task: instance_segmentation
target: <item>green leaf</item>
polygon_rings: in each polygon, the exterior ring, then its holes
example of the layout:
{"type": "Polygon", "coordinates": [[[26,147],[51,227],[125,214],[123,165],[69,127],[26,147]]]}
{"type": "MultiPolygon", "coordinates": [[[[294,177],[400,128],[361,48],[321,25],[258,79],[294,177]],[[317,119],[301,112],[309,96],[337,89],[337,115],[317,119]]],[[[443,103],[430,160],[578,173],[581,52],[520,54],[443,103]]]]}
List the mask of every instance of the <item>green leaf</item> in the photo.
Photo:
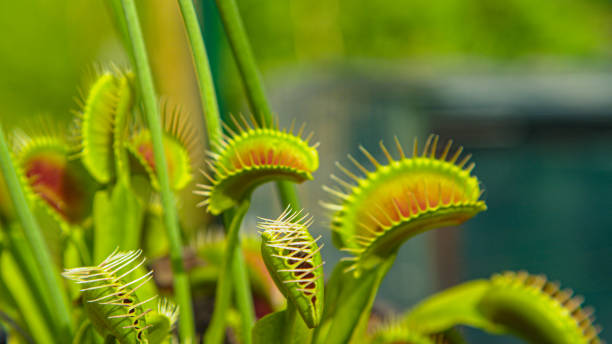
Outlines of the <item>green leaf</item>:
{"type": "Polygon", "coordinates": [[[293,316],[294,322],[292,332],[292,341],[288,342],[283,340],[286,328],[289,326],[289,322],[291,317],[288,310],[284,310],[269,314],[257,321],[252,329],[253,344],[304,344],[308,342],[312,331],[308,329],[306,325],[299,316],[297,316],[296,310],[293,310],[293,316]]]}
{"type": "MultiPolygon", "coordinates": [[[[140,247],[141,236],[145,212],[144,205],[125,180],[120,180],[113,190],[110,199],[107,192],[101,191],[97,192],[94,199],[94,262],[99,262],[103,260],[116,249],[123,250],[134,250],[140,247]]],[[[138,297],[142,299],[146,299],[158,293],[153,283],[147,283],[137,290],[138,297]]],[[[146,273],[146,269],[139,267],[134,273],[134,275],[142,274],[146,273]]]]}
{"type": "Polygon", "coordinates": [[[478,307],[483,297],[491,286],[490,280],[475,280],[450,288],[432,296],[419,304],[405,316],[404,321],[409,327],[417,329],[423,333],[429,334],[442,332],[458,325],[465,325],[481,329],[488,332],[497,334],[505,332],[503,327],[497,325],[487,319],[480,311],[478,307]]]}
{"type": "Polygon", "coordinates": [[[168,338],[171,331],[171,320],[166,316],[162,314],[155,313],[148,317],[147,318],[147,323],[151,326],[148,330],[148,336],[150,344],[159,344],[164,342],[168,338]]]}
{"type": "Polygon", "coordinates": [[[107,191],[101,191],[97,192],[94,198],[94,224],[95,228],[94,253],[94,261],[97,262],[101,261],[118,247],[121,250],[132,250],[140,247],[140,240],[143,220],[144,218],[144,206],[142,202],[131,189],[125,181],[120,181],[115,187],[109,200],[107,191]]]}
{"type": "Polygon", "coordinates": [[[354,263],[347,261],[341,261],[335,268],[325,290],[326,297],[323,318],[320,326],[316,329],[312,343],[323,344],[347,343],[365,333],[365,326],[379,286],[395,259],[396,254],[394,253],[372,268],[364,271],[357,277],[352,273],[343,272],[354,263]]]}

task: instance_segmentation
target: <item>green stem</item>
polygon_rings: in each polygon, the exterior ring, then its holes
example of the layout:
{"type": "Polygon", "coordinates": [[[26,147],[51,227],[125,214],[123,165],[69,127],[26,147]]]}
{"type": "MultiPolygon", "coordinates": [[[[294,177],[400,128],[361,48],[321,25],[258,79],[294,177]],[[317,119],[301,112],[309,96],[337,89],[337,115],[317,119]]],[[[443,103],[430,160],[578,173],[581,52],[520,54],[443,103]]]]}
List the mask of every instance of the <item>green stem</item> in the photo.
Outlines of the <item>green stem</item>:
{"type": "Polygon", "coordinates": [[[144,40],[134,0],[122,0],[122,8],[126,19],[127,29],[131,43],[130,47],[134,58],[138,82],[143,100],[145,112],[152,140],[155,164],[160,186],[161,198],[164,211],[164,220],[170,247],[170,257],[174,280],[174,288],[176,292],[176,299],[181,311],[181,315],[179,323],[179,334],[182,343],[193,343],[195,332],[190,287],[183,261],[182,245],[173,194],[170,188],[167,164],[164,152],[162,130],[158,105],[151,71],[148,59],[144,40]]]}
{"type": "Polygon", "coordinates": [[[220,115],[209,62],[204,41],[192,0],[178,0],[184,23],[191,47],[192,55],[196,70],[202,105],[208,135],[209,147],[214,150],[212,143],[218,142],[221,136],[220,115]]]}
{"type": "Polygon", "coordinates": [[[122,43],[126,46],[130,45],[129,44],[129,37],[127,29],[127,24],[123,15],[123,11],[121,9],[121,0],[110,0],[106,3],[111,7],[111,13],[115,22],[116,28],[118,29],[122,43]]]}
{"type": "Polygon", "coordinates": [[[239,231],[242,221],[248,210],[251,201],[248,198],[241,202],[235,212],[227,232],[225,255],[217,283],[215,297],[215,306],[211,321],[204,337],[204,343],[209,344],[220,344],[223,339],[223,335],[225,331],[225,322],[232,292],[232,273],[233,261],[236,256],[235,252],[238,248],[239,236],[239,231]]]}
{"type": "MultiPolygon", "coordinates": [[[[265,93],[262,82],[248,38],[235,0],[216,0],[217,6],[231,47],[239,70],[241,75],[250,107],[260,125],[273,123],[273,117],[265,93]]],[[[278,194],[284,206],[289,205],[294,209],[299,210],[300,206],[295,187],[291,182],[283,181],[278,181],[277,186],[278,194]]]]}
{"type": "Polygon", "coordinates": [[[56,275],[50,254],[42,236],[41,231],[30,209],[15,169],[12,162],[2,126],[0,123],[0,168],[5,178],[8,190],[20,221],[22,225],[26,239],[32,250],[37,264],[52,300],[54,308],[57,313],[58,329],[58,333],[62,334],[63,338],[71,338],[73,330],[69,310],[65,298],[62,292],[61,285],[56,275]]]}
{"type": "Polygon", "coordinates": [[[285,326],[283,335],[283,339],[282,343],[289,344],[293,342],[294,333],[295,325],[296,325],[297,311],[291,300],[287,300],[287,306],[285,312],[285,326]]]}
{"type": "Polygon", "coordinates": [[[248,275],[242,250],[240,248],[240,242],[238,242],[234,253],[235,255],[232,268],[232,272],[236,295],[235,296],[238,309],[241,315],[241,321],[243,337],[243,344],[248,344],[252,343],[251,329],[255,321],[253,301],[248,275]]]}

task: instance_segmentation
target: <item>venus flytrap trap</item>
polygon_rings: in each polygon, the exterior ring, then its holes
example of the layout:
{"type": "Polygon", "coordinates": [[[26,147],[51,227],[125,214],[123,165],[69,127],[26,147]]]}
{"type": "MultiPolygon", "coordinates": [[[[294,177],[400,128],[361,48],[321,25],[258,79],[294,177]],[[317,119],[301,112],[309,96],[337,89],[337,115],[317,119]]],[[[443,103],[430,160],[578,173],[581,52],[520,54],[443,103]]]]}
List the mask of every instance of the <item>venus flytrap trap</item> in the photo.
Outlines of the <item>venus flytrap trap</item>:
{"type": "MultiPolygon", "coordinates": [[[[318,167],[318,155],[316,149],[317,144],[310,146],[309,142],[313,133],[302,139],[304,125],[299,129],[297,135],[293,134],[294,124],[288,129],[281,130],[277,122],[259,125],[253,117],[251,124],[243,115],[238,118],[231,116],[235,130],[225,123],[224,125],[230,136],[223,135],[221,140],[214,143],[217,152],[209,152],[210,159],[207,163],[210,169],[210,173],[202,171],[209,184],[198,184],[195,193],[205,198],[198,206],[206,206],[209,212],[216,215],[235,208],[227,233],[227,250],[217,288],[215,311],[205,338],[206,342],[215,343],[221,342],[224,325],[223,314],[229,305],[229,279],[232,274],[237,278],[243,278],[241,273],[237,273],[232,266],[235,258],[239,268],[245,264],[240,261],[238,232],[244,216],[248,210],[252,191],[258,186],[266,182],[283,180],[301,182],[312,178],[312,174],[318,167]]],[[[249,323],[252,316],[252,306],[241,303],[242,320],[249,323]]],[[[239,299],[245,296],[250,298],[249,286],[238,282],[236,286],[239,299]]],[[[250,339],[250,324],[244,327],[250,339]]]]}
{"type": "Polygon", "coordinates": [[[81,292],[84,309],[92,324],[103,337],[112,336],[121,343],[138,343],[147,341],[146,329],[151,326],[146,324],[145,316],[151,309],[145,309],[144,305],[153,299],[139,301],[136,294],[138,289],[152,278],[152,271],[142,276],[130,281],[130,273],[144,263],[145,259],[140,259],[141,251],[129,251],[127,252],[114,252],[97,266],[73,268],[67,270],[63,273],[65,277],[82,286],[81,292]]]}
{"type": "Polygon", "coordinates": [[[263,343],[274,344],[286,343],[299,344],[308,343],[312,335],[311,329],[316,328],[320,324],[324,302],[323,262],[320,253],[321,247],[316,243],[321,237],[313,238],[307,229],[312,223],[312,218],[301,212],[292,212],[289,206],[277,219],[260,219],[258,227],[261,231],[261,254],[268,270],[277,287],[287,299],[286,309],[269,314],[258,321],[253,328],[253,342],[257,344],[263,343]]]}
{"type": "Polygon", "coordinates": [[[602,328],[594,324],[593,309],[581,307],[584,299],[580,296],[573,296],[573,291],[569,289],[560,289],[559,283],[549,282],[544,275],[533,275],[520,271],[494,275],[491,279],[491,287],[483,296],[478,307],[485,317],[530,342],[547,344],[558,343],[597,344],[603,342],[597,337],[602,328]]]}
{"type": "MultiPolygon", "coordinates": [[[[195,129],[189,125],[187,114],[182,111],[180,107],[170,105],[166,101],[161,103],[163,138],[171,187],[174,191],[178,191],[186,187],[193,179],[193,169],[200,165],[202,153],[200,149],[201,145],[195,133],[195,129]]],[[[138,119],[133,126],[131,133],[125,144],[127,149],[137,160],[147,173],[154,188],[159,189],[159,185],[150,132],[142,122],[142,119],[138,119]]]]}
{"type": "Polygon", "coordinates": [[[561,290],[558,283],[548,281],[544,275],[533,275],[520,271],[493,275],[492,279],[471,281],[448,289],[432,296],[422,302],[404,316],[402,323],[406,326],[417,329],[422,333],[438,333],[459,325],[471,326],[493,334],[511,333],[531,343],[554,343],[565,344],[574,343],[591,344],[602,343],[598,335],[602,328],[594,324],[593,309],[589,307],[582,307],[583,297],[573,295],[570,289],[561,290]]]}
{"type": "Polygon", "coordinates": [[[80,146],[79,153],[84,166],[97,181],[103,184],[109,183],[114,175],[114,171],[122,171],[127,168],[122,152],[126,126],[134,101],[135,96],[132,86],[134,76],[131,72],[122,70],[113,66],[113,67],[99,71],[87,93],[80,102],[81,110],[76,112],[75,125],[76,139],[80,146]]]}
{"type": "Polygon", "coordinates": [[[177,309],[165,300],[159,305],[157,312],[152,313],[153,309],[146,306],[152,301],[157,298],[157,294],[142,301],[137,297],[137,291],[144,285],[152,279],[153,270],[135,278],[136,270],[145,263],[146,259],[142,257],[142,251],[114,252],[97,266],[72,268],[64,271],[64,276],[81,286],[82,302],[86,313],[91,323],[103,338],[112,337],[121,344],[136,343],[146,343],[155,344],[163,342],[168,336],[177,316],[177,309]]]}
{"type": "Polygon", "coordinates": [[[89,210],[85,201],[87,194],[87,182],[79,172],[76,165],[71,162],[71,156],[74,152],[73,147],[68,143],[66,132],[58,126],[40,119],[32,122],[28,128],[22,130],[18,129],[14,131],[11,140],[14,157],[25,189],[29,197],[43,206],[47,213],[65,226],[80,223],[86,216],[89,210]]]}
{"type": "Polygon", "coordinates": [[[395,160],[381,141],[380,146],[387,160],[387,165],[382,165],[364,148],[360,146],[361,150],[376,169],[371,172],[349,154],[349,159],[365,177],[361,178],[338,163],[338,167],[352,182],[348,182],[334,175],[330,176],[343,190],[330,187],[323,187],[327,192],[339,199],[338,203],[321,203],[334,212],[331,224],[334,240],[341,249],[350,253],[355,257],[346,258],[355,262],[347,270],[355,270],[356,275],[371,264],[377,264],[376,259],[387,255],[394,251],[407,239],[429,229],[460,224],[486,208],[485,203],[480,199],[481,193],[478,180],[470,175],[475,163],[465,166],[471,155],[464,156],[458,163],[463,147],[458,147],[449,159],[448,156],[453,142],[449,140],[441,155],[437,155],[438,136],[430,135],[423,150],[419,153],[416,139],[413,148],[412,157],[408,158],[396,137],[396,148],[401,158],[395,160]]]}
{"type": "Polygon", "coordinates": [[[309,142],[313,135],[312,131],[307,137],[303,139],[304,125],[302,125],[294,135],[294,123],[287,129],[280,129],[277,123],[260,125],[252,118],[251,123],[243,116],[231,117],[236,130],[224,123],[222,124],[231,136],[223,135],[221,140],[215,143],[216,152],[207,152],[211,158],[208,162],[209,166],[215,177],[203,171],[210,184],[198,184],[199,191],[194,192],[206,198],[198,206],[206,206],[209,212],[216,215],[236,205],[245,197],[249,197],[254,188],[263,183],[275,180],[286,180],[300,183],[312,179],[312,174],[318,167],[317,143],[311,146],[309,142]]]}
{"type": "Polygon", "coordinates": [[[313,220],[306,214],[302,215],[301,212],[294,212],[288,207],[276,220],[262,219],[258,225],[262,236],[261,253],[270,274],[281,292],[293,305],[309,328],[318,326],[322,314],[324,297],[323,274],[323,263],[320,252],[323,245],[318,246],[317,242],[321,237],[313,238],[308,230],[313,220]]]}

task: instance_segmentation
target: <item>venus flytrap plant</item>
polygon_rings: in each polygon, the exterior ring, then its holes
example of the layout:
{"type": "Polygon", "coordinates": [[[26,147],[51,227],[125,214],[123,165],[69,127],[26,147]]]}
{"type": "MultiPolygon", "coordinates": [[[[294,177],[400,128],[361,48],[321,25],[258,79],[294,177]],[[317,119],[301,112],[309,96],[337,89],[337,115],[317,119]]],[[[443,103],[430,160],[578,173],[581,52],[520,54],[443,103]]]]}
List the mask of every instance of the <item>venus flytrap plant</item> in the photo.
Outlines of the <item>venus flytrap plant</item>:
{"type": "Polygon", "coordinates": [[[481,329],[492,334],[508,333],[513,334],[531,343],[578,343],[589,344],[602,343],[598,335],[602,328],[594,324],[593,309],[589,307],[582,307],[583,297],[573,295],[570,289],[561,290],[557,282],[549,282],[544,275],[533,275],[520,271],[493,275],[492,279],[471,281],[448,289],[432,296],[422,302],[404,316],[402,323],[411,328],[416,328],[422,333],[434,333],[441,332],[458,325],[465,325],[481,329]]]}
{"type": "MultiPolygon", "coordinates": [[[[232,1],[217,2],[224,22],[224,26],[244,83],[252,112],[256,114],[256,122],[263,126],[267,123],[273,123],[272,115],[263,91],[263,86],[259,77],[257,69],[240,17],[236,4],[232,1]]],[[[197,18],[194,6],[191,0],[178,0],[190,44],[199,83],[200,93],[209,140],[209,147],[220,140],[221,135],[220,118],[212,77],[201,30],[197,18]]],[[[238,249],[233,273],[237,288],[237,302],[243,318],[243,332],[246,333],[245,342],[250,343],[250,321],[252,310],[249,300],[248,287],[244,283],[247,279],[243,260],[238,249]]],[[[289,181],[278,180],[277,186],[280,197],[283,204],[299,208],[299,204],[294,187],[289,181]]],[[[234,216],[230,210],[224,216],[225,227],[229,228],[234,216]]]]}
{"type": "Polygon", "coordinates": [[[39,226],[30,209],[24,192],[19,181],[19,178],[10,156],[8,145],[6,141],[2,125],[0,123],[0,166],[6,182],[7,188],[13,202],[15,210],[20,221],[27,241],[33,253],[34,259],[46,285],[50,300],[58,316],[54,320],[52,325],[57,333],[67,338],[72,336],[73,326],[63,292],[55,275],[50,254],[44,242],[39,226]]]}
{"type": "MultiPolygon", "coordinates": [[[[539,276],[518,272],[466,283],[431,297],[402,318],[377,329],[372,335],[367,332],[370,311],[380,283],[392,265],[399,247],[407,240],[429,229],[462,223],[486,209],[478,179],[470,174],[475,165],[449,142],[438,150],[438,136],[430,136],[420,152],[415,141],[412,157],[407,156],[396,138],[397,158],[381,142],[380,147],[387,163],[382,163],[364,148],[359,147],[374,168],[368,169],[350,155],[357,172],[338,166],[348,180],[331,175],[337,186],[323,188],[337,200],[322,204],[332,212],[331,230],[336,247],[351,254],[338,264],[326,284],[323,279],[321,247],[307,230],[313,219],[287,209],[276,219],[261,219],[261,257],[258,271],[268,272],[266,289],[274,283],[287,300],[287,309],[264,316],[253,326],[253,310],[249,278],[239,242],[239,230],[250,203],[251,194],[260,184],[276,181],[283,204],[300,209],[292,183],[310,180],[319,163],[316,144],[310,144],[311,134],[303,138],[303,126],[294,135],[294,125],[284,130],[274,121],[235,0],[216,0],[246,91],[252,117],[231,117],[231,123],[221,123],[208,61],[193,3],[189,0],[178,0],[194,58],[209,139],[209,170],[203,173],[207,181],[197,185],[196,193],[205,198],[198,204],[214,215],[223,215],[227,234],[221,256],[212,319],[203,340],[207,344],[221,343],[230,311],[233,325],[241,323],[235,337],[245,344],[370,343],[454,344],[463,342],[453,329],[458,325],[473,326],[494,334],[512,333],[534,343],[565,343],[596,344],[601,342],[589,308],[581,308],[582,299],[539,276]],[[240,316],[229,309],[233,290],[240,316]]],[[[163,300],[155,307],[150,305],[157,294],[139,249],[146,204],[153,186],[154,199],[159,193],[169,247],[176,299],[182,313],[178,328],[181,343],[191,343],[195,340],[190,287],[183,261],[182,245],[173,193],[189,184],[202,155],[194,131],[178,108],[164,107],[161,116],[134,0],[111,0],[134,64],[136,74],[113,67],[100,71],[82,101],[75,128],[80,160],[69,160],[75,152],[64,136],[43,131],[14,133],[12,158],[0,126],[0,166],[21,225],[0,223],[0,304],[21,308],[11,314],[39,342],[171,343],[179,308],[163,300]],[[86,266],[92,253],[99,265],[64,270],[64,276],[76,282],[82,298],[69,312],[46,244],[27,201],[40,205],[66,228],[82,227],[79,248],[86,266]],[[96,181],[108,189],[97,192],[90,215],[87,197],[80,197],[86,188],[72,173],[73,162],[80,162],[96,181]],[[128,153],[144,168],[149,181],[134,176],[128,153]],[[83,320],[83,312],[87,317],[73,337],[73,320],[83,320]],[[116,245],[133,251],[115,252],[102,260],[116,245]],[[142,110],[146,121],[136,121],[133,114],[142,110]]],[[[78,260],[72,246],[64,247],[64,266],[78,260]]],[[[3,206],[0,222],[11,221],[11,211],[3,206]]]]}
{"type": "Polygon", "coordinates": [[[438,137],[431,134],[420,153],[415,139],[412,156],[408,158],[396,138],[396,147],[400,157],[396,161],[381,141],[380,146],[387,160],[387,165],[380,164],[364,147],[359,148],[375,167],[373,171],[367,169],[349,154],[349,158],[365,177],[361,178],[338,163],[337,167],[353,181],[349,182],[332,175],[332,179],[343,189],[324,187],[327,192],[338,199],[338,203],[321,202],[323,206],[333,211],[331,226],[334,242],[340,249],[351,253],[353,257],[345,258],[343,263],[337,265],[327,287],[336,290],[326,302],[323,324],[315,333],[314,343],[343,343],[362,335],[366,328],[369,312],[380,282],[392,264],[398,249],[404,241],[427,230],[440,227],[460,224],[486,208],[484,202],[479,199],[481,195],[478,180],[470,174],[475,164],[466,165],[470,157],[466,156],[457,163],[463,150],[460,146],[449,158],[452,142],[448,142],[439,156],[437,151],[438,137]],[[346,302],[351,307],[343,307],[346,302]]]}
{"type": "Polygon", "coordinates": [[[193,342],[195,333],[192,307],[191,302],[191,293],[183,261],[182,242],[179,231],[177,214],[174,205],[174,198],[170,186],[169,177],[163,143],[163,133],[156,98],[156,93],[137,10],[134,0],[122,0],[120,16],[124,18],[130,43],[130,50],[135,66],[138,83],[143,102],[147,122],[151,135],[154,159],[159,180],[161,197],[164,208],[164,220],[170,245],[170,252],[177,302],[181,309],[183,316],[179,324],[179,332],[181,340],[186,343],[193,342]]]}
{"type": "MultiPolygon", "coordinates": [[[[202,153],[194,128],[189,125],[187,120],[188,116],[177,106],[170,105],[166,102],[162,102],[161,107],[164,151],[167,158],[167,164],[171,188],[176,192],[184,188],[193,180],[193,168],[200,165],[202,153]]],[[[125,145],[128,150],[137,160],[147,173],[154,188],[159,189],[158,175],[153,153],[151,133],[139,118],[133,126],[125,145]]]]}
{"type": "Polygon", "coordinates": [[[98,72],[86,95],[80,100],[81,110],[76,113],[75,125],[76,139],[79,144],[79,154],[84,166],[97,181],[103,184],[110,182],[115,170],[117,175],[128,175],[128,166],[123,151],[123,142],[126,126],[134,101],[134,92],[131,85],[134,77],[132,73],[113,66],[112,67],[98,72]]]}
{"type": "MultiPolygon", "coordinates": [[[[236,1],[232,0],[217,0],[216,2],[226,35],[233,53],[234,58],[242,79],[249,106],[258,124],[263,126],[266,123],[273,123],[273,115],[266,96],[263,84],[240,14],[236,1]]],[[[300,209],[299,202],[294,185],[287,181],[281,180],[277,182],[277,188],[280,199],[284,206],[290,205],[295,209],[300,209]]]]}
{"type": "MultiPolygon", "coordinates": [[[[229,304],[230,286],[229,279],[232,274],[232,265],[239,255],[238,233],[241,221],[248,209],[251,194],[257,186],[269,181],[287,180],[295,182],[302,182],[312,178],[311,173],[318,168],[317,144],[310,146],[311,132],[306,139],[302,139],[303,125],[299,130],[297,136],[293,134],[293,124],[289,130],[281,130],[276,123],[268,123],[260,127],[254,119],[250,124],[246,117],[231,117],[236,130],[231,129],[228,125],[224,125],[230,136],[223,136],[221,141],[215,143],[216,152],[208,152],[211,159],[207,162],[214,177],[202,170],[209,184],[198,184],[195,193],[205,197],[199,206],[206,206],[208,211],[213,214],[219,214],[233,208],[237,209],[233,216],[227,232],[227,248],[222,270],[217,286],[216,305],[211,322],[205,338],[206,342],[217,343],[221,340],[224,327],[224,313],[229,304]]],[[[244,288],[243,283],[239,283],[235,288],[244,288]]],[[[246,294],[243,290],[238,296],[246,294]]]]}

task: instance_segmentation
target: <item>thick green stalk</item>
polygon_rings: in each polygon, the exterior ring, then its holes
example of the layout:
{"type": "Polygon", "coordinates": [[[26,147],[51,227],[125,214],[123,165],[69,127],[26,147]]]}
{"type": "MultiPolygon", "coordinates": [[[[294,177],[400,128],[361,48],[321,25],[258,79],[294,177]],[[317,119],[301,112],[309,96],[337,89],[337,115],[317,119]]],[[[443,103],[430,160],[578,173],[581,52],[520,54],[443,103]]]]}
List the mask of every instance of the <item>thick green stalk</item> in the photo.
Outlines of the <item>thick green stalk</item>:
{"type": "MultiPolygon", "coordinates": [[[[198,81],[201,100],[208,137],[208,145],[212,151],[215,147],[214,143],[219,141],[222,131],[220,124],[220,115],[212,75],[203,37],[192,0],[178,0],[179,5],[190,44],[198,81]]],[[[245,344],[251,344],[251,327],[254,322],[254,313],[250,285],[239,241],[233,252],[226,253],[235,255],[232,268],[232,274],[235,287],[237,303],[241,316],[245,344]]],[[[232,216],[224,216],[226,227],[231,223],[232,216]]],[[[221,296],[217,293],[217,305],[221,296]]]]}
{"type": "Polygon", "coordinates": [[[218,142],[221,136],[220,115],[211,72],[204,41],[199,25],[197,15],[192,0],[178,0],[185,27],[189,40],[197,76],[205,122],[208,135],[209,147],[213,148],[212,143],[218,142]]]}
{"type": "Polygon", "coordinates": [[[22,225],[26,239],[32,250],[37,264],[47,288],[57,315],[57,333],[59,333],[65,338],[71,338],[73,330],[68,307],[58,279],[55,273],[55,267],[53,266],[51,256],[45,243],[40,229],[29,206],[12,162],[2,126],[0,123],[0,168],[5,178],[8,190],[19,219],[22,225]]]}
{"type": "Polygon", "coordinates": [[[183,261],[182,245],[174,199],[170,186],[166,158],[164,152],[162,130],[158,105],[151,71],[148,59],[144,40],[134,0],[122,0],[122,7],[126,20],[128,33],[130,38],[131,48],[135,63],[136,72],[149,128],[152,140],[156,170],[159,181],[161,196],[164,212],[164,220],[170,247],[170,257],[174,280],[174,288],[176,292],[176,297],[181,313],[179,324],[179,333],[182,343],[193,343],[195,332],[190,287],[183,261]]]}
{"type": "MultiPolygon", "coordinates": [[[[217,5],[223,24],[227,36],[231,47],[239,70],[241,75],[250,107],[260,125],[265,123],[269,124],[273,123],[273,117],[265,93],[262,82],[248,38],[235,0],[216,0],[217,5]]],[[[295,187],[291,182],[285,181],[278,181],[277,186],[279,196],[284,206],[289,205],[294,209],[300,209],[300,206],[295,187]]]]}
{"type": "Polygon", "coordinates": [[[230,253],[236,251],[239,241],[239,232],[242,221],[248,210],[250,203],[249,197],[240,203],[233,216],[229,227],[227,233],[225,254],[223,260],[222,266],[217,283],[216,290],[215,307],[210,324],[204,337],[204,343],[209,344],[221,344],[225,330],[225,322],[228,308],[230,304],[232,291],[232,275],[233,261],[236,255],[230,253]]]}

